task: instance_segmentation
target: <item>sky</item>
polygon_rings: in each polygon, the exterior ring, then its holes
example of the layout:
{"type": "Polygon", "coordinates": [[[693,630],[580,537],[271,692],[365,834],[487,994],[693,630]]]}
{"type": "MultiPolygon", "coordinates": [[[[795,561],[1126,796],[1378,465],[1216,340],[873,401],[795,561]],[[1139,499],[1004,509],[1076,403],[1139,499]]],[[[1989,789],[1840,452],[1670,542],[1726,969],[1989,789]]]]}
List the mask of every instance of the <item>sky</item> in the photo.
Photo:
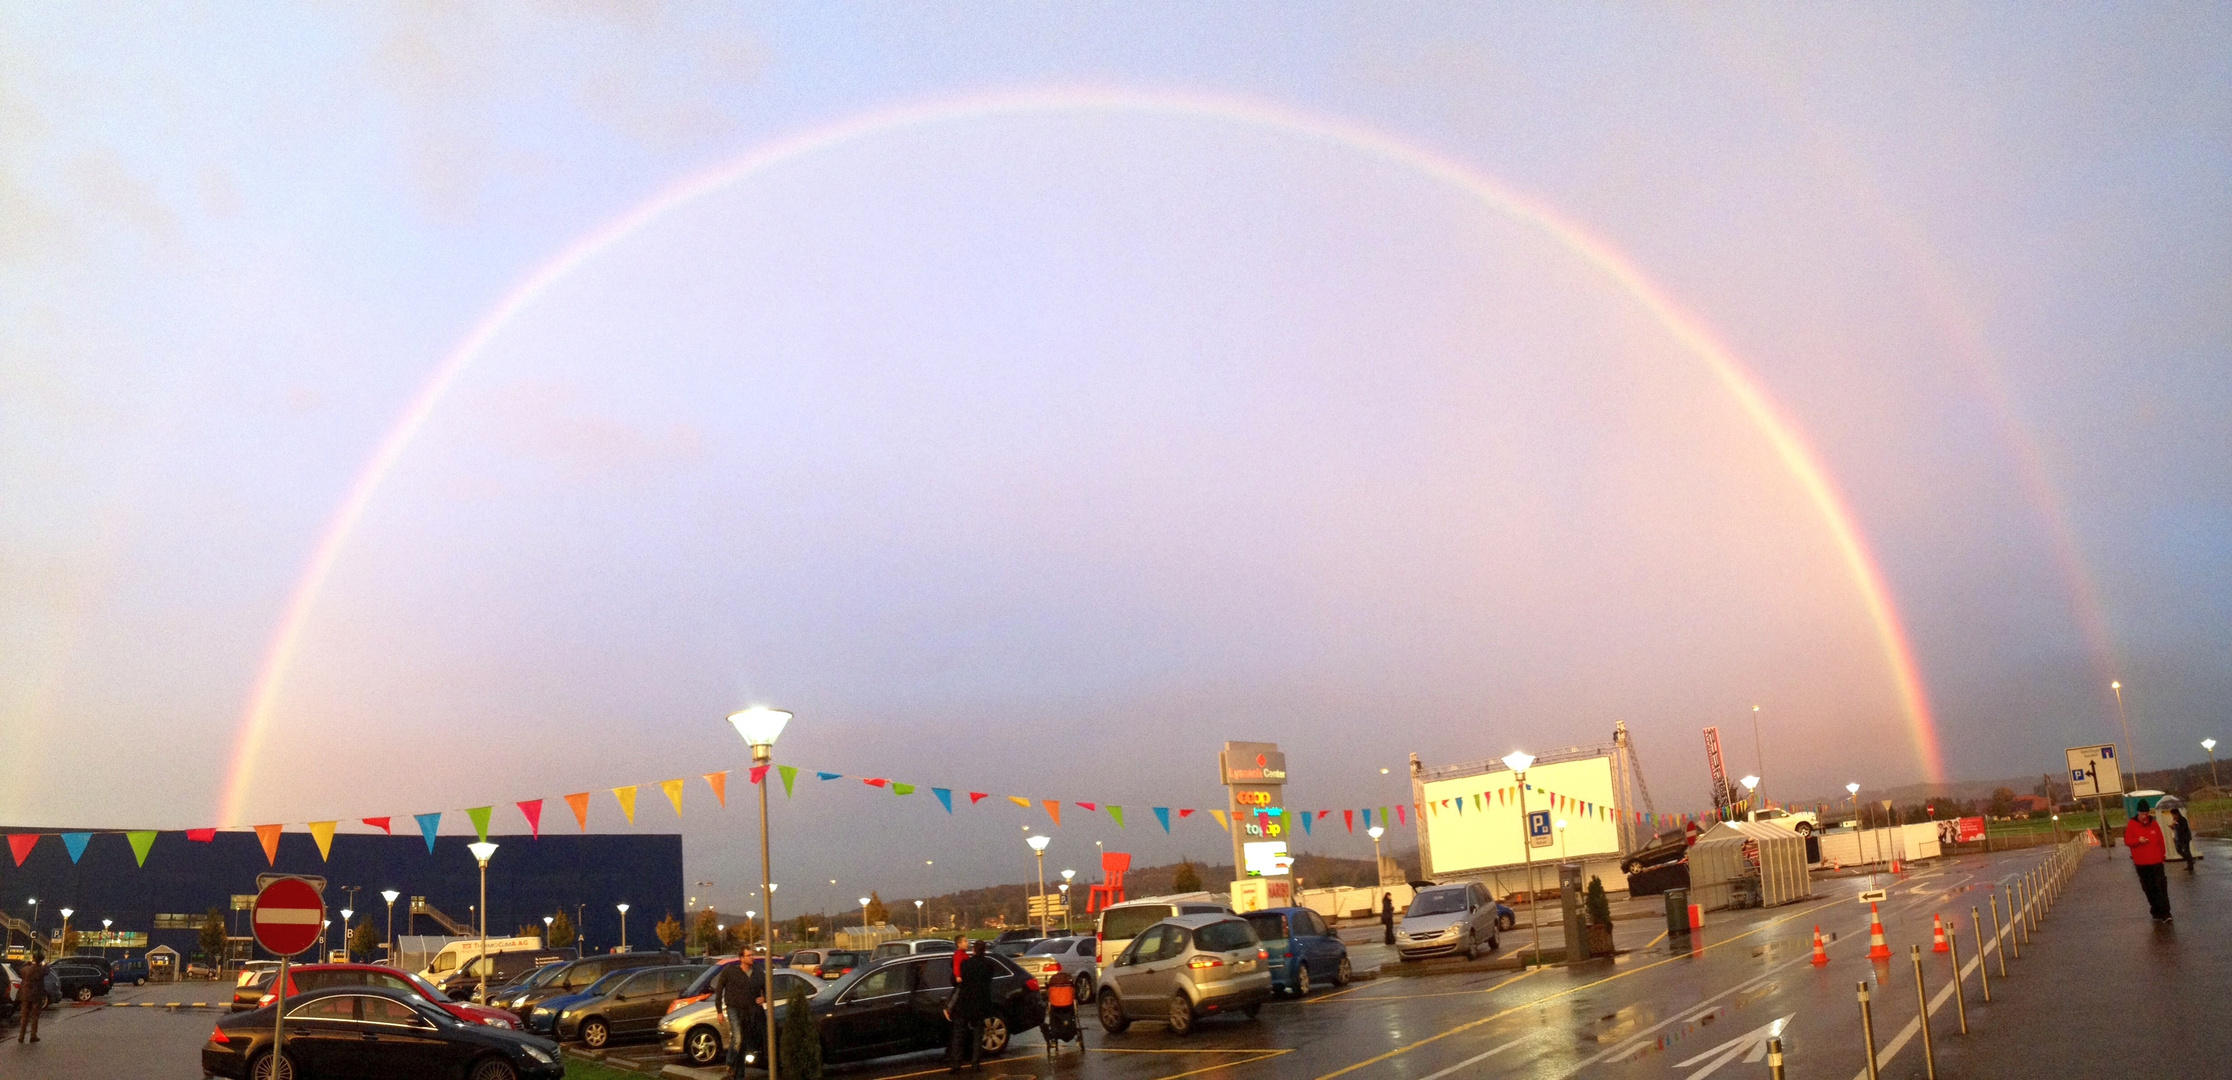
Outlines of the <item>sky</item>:
{"type": "MultiPolygon", "coordinates": [[[[1143,808],[1218,805],[1214,751],[1226,739],[1282,744],[1295,807],[1402,802],[1410,754],[1433,766],[1601,742],[1626,721],[1660,812],[1705,807],[1704,726],[1776,797],[2058,770],[2063,747],[2123,739],[2118,680],[2140,766],[2189,762],[2232,724],[2232,18],[2205,5],[2007,6],[749,5],[525,4],[10,6],[0,13],[0,821],[21,826],[201,828],[455,810],[557,797],[747,766],[723,715],[752,703],[795,711],[777,760],[849,778],[805,785],[776,811],[778,869],[810,907],[1027,877],[1026,816],[999,795],[1125,804],[1131,827],[1072,812],[1048,858],[1087,871],[1098,841],[1154,862],[1224,853],[1213,828],[1162,836],[1143,808]],[[955,814],[851,781],[876,776],[995,795],[955,814]]],[[[724,903],[753,875],[755,817],[693,779],[680,820],[649,785],[632,826],[601,793],[590,827],[684,833],[693,881],[724,903]]],[[[1338,832],[1303,849],[1359,856],[1366,841],[1338,832]]]]}

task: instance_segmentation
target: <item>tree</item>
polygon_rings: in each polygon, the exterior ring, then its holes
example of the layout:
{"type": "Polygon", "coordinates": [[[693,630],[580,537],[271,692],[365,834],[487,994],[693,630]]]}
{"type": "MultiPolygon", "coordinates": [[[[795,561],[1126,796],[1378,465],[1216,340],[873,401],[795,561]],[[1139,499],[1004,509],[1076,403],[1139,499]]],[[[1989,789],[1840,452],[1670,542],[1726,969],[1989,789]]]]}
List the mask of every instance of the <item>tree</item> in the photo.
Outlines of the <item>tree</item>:
{"type": "Polygon", "coordinates": [[[877,892],[871,891],[870,901],[866,910],[866,918],[868,925],[878,925],[887,924],[890,919],[889,911],[877,892]]]}
{"type": "Polygon", "coordinates": [[[1198,868],[1188,858],[1183,861],[1175,873],[1172,888],[1175,893],[1184,893],[1201,891],[1203,886],[1198,868]]]}
{"type": "Polygon", "coordinates": [[[1996,817],[2006,817],[2014,812],[2015,793],[2009,788],[2003,786],[1993,789],[1988,809],[1988,813],[1996,817]]]}
{"type": "Polygon", "coordinates": [[[549,929],[547,948],[564,948],[574,944],[577,936],[572,920],[567,913],[560,911],[555,915],[549,929]]]}
{"type": "Polygon", "coordinates": [[[693,944],[702,952],[711,953],[722,951],[722,943],[721,918],[716,910],[709,908],[700,910],[695,917],[691,935],[693,944]]]}
{"type": "Polygon", "coordinates": [[[1585,923],[1592,926],[1609,926],[1613,924],[1607,895],[1599,877],[1592,875],[1587,886],[1584,899],[1585,923]]]}
{"type": "Polygon", "coordinates": [[[784,1080],[823,1080],[823,1067],[819,1034],[810,1016],[806,995],[801,991],[795,991],[785,1003],[786,1012],[778,1034],[777,1066],[784,1080]]]}
{"type": "Polygon", "coordinates": [[[654,926],[654,932],[664,948],[670,948],[685,935],[683,925],[670,912],[654,926]]]}
{"type": "Polygon", "coordinates": [[[214,965],[221,965],[226,961],[227,931],[225,912],[221,907],[211,906],[207,912],[199,932],[199,945],[206,958],[214,965]]]}
{"type": "Polygon", "coordinates": [[[350,936],[348,946],[351,957],[371,957],[384,941],[377,927],[368,919],[356,925],[350,936]]]}

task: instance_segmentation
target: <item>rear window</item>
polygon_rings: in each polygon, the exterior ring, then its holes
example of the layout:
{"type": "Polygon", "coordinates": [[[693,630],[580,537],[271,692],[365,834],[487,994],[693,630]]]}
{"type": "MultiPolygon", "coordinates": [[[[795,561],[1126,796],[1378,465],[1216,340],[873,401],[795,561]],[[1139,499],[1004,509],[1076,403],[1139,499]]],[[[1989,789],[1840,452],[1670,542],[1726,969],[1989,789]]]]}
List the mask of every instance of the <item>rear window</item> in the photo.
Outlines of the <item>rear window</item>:
{"type": "Polygon", "coordinates": [[[1070,938],[1045,940],[1033,945],[1027,950],[1026,955],[1048,955],[1057,954],[1068,950],[1074,943],[1070,938]]]}
{"type": "Polygon", "coordinates": [[[1257,936],[1246,921],[1236,919],[1214,923],[1196,930],[1194,935],[1195,947],[1203,951],[1226,952],[1258,946],[1257,936]]]}
{"type": "Polygon", "coordinates": [[[1111,908],[1103,912],[1101,933],[1104,938],[1127,939],[1136,937],[1148,927],[1172,915],[1171,905],[1152,904],[1111,908]]]}
{"type": "Polygon", "coordinates": [[[821,962],[821,966],[857,966],[861,961],[860,953],[842,950],[833,950],[824,953],[821,962]]]}
{"type": "Polygon", "coordinates": [[[1284,915],[1277,913],[1255,913],[1245,917],[1259,939],[1266,943],[1282,941],[1287,937],[1286,921],[1284,915]]]}

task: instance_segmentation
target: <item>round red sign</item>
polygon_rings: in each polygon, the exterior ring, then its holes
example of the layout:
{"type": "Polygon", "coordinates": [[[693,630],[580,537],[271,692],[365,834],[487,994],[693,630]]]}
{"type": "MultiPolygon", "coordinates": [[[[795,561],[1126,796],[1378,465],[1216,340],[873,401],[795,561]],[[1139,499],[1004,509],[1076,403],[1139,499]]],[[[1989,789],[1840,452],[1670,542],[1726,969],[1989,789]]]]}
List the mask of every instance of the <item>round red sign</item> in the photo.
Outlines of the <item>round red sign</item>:
{"type": "Polygon", "coordinates": [[[253,930],[256,941],[264,949],[276,955],[292,956],[312,947],[322,936],[326,919],[322,895],[309,883],[298,878],[283,878],[272,882],[258,893],[253,910],[253,930]]]}

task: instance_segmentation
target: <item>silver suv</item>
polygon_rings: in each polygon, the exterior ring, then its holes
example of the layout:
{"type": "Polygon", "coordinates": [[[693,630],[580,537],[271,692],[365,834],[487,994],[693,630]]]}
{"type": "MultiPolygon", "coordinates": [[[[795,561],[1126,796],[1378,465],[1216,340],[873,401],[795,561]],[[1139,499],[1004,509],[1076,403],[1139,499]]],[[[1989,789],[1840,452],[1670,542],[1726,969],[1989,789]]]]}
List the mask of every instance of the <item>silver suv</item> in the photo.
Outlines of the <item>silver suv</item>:
{"type": "Polygon", "coordinates": [[[1461,953],[1470,959],[1497,947],[1498,906],[1479,882],[1439,885],[1417,891],[1396,932],[1396,944],[1401,961],[1461,953]]]}
{"type": "Polygon", "coordinates": [[[1268,956],[1248,921],[1230,914],[1198,914],[1166,919],[1145,929],[1103,970],[1099,991],[1099,1019],[1106,1033],[1121,1035],[1135,1019],[1165,1021],[1173,1035],[1189,1035],[1199,1016],[1238,1010],[1252,1019],[1272,992],[1268,956]]]}

